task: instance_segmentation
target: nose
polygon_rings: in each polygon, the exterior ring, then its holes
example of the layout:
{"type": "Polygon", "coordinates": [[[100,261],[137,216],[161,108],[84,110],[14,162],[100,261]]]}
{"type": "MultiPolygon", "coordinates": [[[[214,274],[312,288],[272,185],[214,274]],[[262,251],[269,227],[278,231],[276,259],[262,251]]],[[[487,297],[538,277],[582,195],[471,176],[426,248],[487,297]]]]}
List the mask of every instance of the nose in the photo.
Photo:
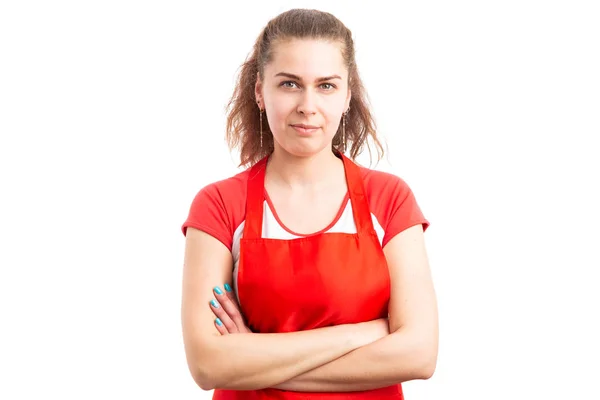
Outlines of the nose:
{"type": "Polygon", "coordinates": [[[297,108],[297,112],[307,115],[315,115],[317,110],[316,105],[316,101],[315,94],[310,90],[305,90],[299,99],[299,103],[297,108]]]}

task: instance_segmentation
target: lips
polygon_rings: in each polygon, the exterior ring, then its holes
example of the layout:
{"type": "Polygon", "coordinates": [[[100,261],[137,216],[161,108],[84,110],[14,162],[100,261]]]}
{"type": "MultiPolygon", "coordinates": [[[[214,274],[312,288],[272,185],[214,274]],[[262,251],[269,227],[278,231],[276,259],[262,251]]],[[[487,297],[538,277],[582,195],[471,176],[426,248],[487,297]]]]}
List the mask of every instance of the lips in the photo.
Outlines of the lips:
{"type": "Polygon", "coordinates": [[[305,129],[314,129],[319,128],[316,126],[301,124],[294,124],[291,126],[305,129]]]}
{"type": "Polygon", "coordinates": [[[295,125],[290,125],[301,135],[310,135],[315,132],[319,129],[319,127],[310,125],[300,124],[293,124],[295,125]]]}

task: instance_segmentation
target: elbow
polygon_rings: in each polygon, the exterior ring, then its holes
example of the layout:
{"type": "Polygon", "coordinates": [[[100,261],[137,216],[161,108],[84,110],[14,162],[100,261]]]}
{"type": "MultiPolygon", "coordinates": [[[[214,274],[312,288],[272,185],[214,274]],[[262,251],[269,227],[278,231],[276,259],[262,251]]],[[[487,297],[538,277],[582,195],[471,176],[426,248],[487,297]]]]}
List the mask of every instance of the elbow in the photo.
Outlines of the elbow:
{"type": "Polygon", "coordinates": [[[219,343],[212,339],[196,343],[193,350],[189,350],[186,354],[190,373],[194,381],[202,390],[207,391],[223,388],[224,383],[231,380],[230,367],[226,360],[227,360],[219,350],[219,343]]]}
{"type": "Polygon", "coordinates": [[[428,345],[424,343],[419,344],[415,344],[406,348],[404,348],[409,351],[393,352],[388,352],[387,356],[391,364],[389,364],[392,368],[388,370],[393,373],[397,383],[401,383],[406,381],[419,380],[428,380],[434,375],[437,364],[437,346],[428,345]]]}
{"type": "Polygon", "coordinates": [[[202,390],[207,391],[216,389],[217,385],[215,380],[214,373],[211,369],[206,367],[206,363],[202,363],[195,366],[192,371],[190,371],[195,382],[202,390]]]}
{"type": "Polygon", "coordinates": [[[417,379],[426,380],[430,379],[434,374],[435,372],[436,366],[436,362],[434,361],[430,361],[424,365],[420,368],[419,375],[417,379]]]}
{"type": "Polygon", "coordinates": [[[196,363],[192,375],[195,382],[202,390],[207,391],[219,389],[237,389],[239,382],[230,374],[231,369],[229,365],[225,363],[214,361],[218,358],[207,357],[203,357],[203,359],[196,363]]]}
{"type": "Polygon", "coordinates": [[[434,374],[436,369],[437,363],[437,346],[428,346],[422,350],[419,358],[423,361],[419,364],[417,379],[426,380],[430,379],[434,374]]]}
{"type": "Polygon", "coordinates": [[[410,333],[412,334],[406,336],[407,340],[404,348],[409,352],[403,352],[395,355],[396,359],[405,359],[404,368],[400,367],[398,373],[403,377],[402,381],[411,380],[427,380],[434,376],[437,365],[438,347],[437,338],[410,333]]]}
{"type": "Polygon", "coordinates": [[[416,364],[416,375],[415,379],[423,380],[427,380],[433,377],[437,366],[438,350],[438,337],[437,332],[429,331],[431,332],[414,332],[413,341],[415,352],[415,359],[419,360],[416,364]]]}
{"type": "Polygon", "coordinates": [[[437,336],[429,335],[424,335],[419,332],[412,330],[398,330],[396,334],[403,345],[398,345],[399,352],[389,352],[388,356],[392,357],[392,361],[395,365],[399,382],[414,380],[429,380],[434,374],[437,366],[438,346],[438,341],[437,336]],[[398,360],[404,360],[399,363],[398,360]]]}
{"type": "Polygon", "coordinates": [[[202,351],[195,354],[188,361],[189,370],[195,382],[202,390],[207,391],[218,389],[221,385],[224,378],[222,371],[226,370],[222,364],[222,363],[215,361],[221,359],[210,346],[205,346],[202,351]]]}
{"type": "Polygon", "coordinates": [[[205,380],[197,380],[196,382],[200,388],[204,391],[210,391],[216,389],[216,385],[214,385],[211,381],[205,380]]]}

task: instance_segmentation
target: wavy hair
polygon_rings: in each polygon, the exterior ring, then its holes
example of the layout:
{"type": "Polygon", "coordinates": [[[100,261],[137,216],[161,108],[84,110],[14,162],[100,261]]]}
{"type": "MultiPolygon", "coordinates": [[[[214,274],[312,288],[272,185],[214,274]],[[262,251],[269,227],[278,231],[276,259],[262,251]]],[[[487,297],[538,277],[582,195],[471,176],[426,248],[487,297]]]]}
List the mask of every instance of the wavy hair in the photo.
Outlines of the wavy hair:
{"type": "Polygon", "coordinates": [[[349,110],[346,116],[345,133],[345,143],[342,143],[342,122],[339,126],[332,143],[332,150],[343,152],[349,148],[349,157],[354,160],[361,153],[366,145],[372,158],[370,139],[377,150],[377,161],[382,159],[384,151],[376,133],[376,125],[368,104],[368,97],[356,67],[354,43],[351,32],[343,23],[330,13],[307,9],[292,9],[277,16],[268,22],[256,40],[252,51],[241,66],[233,93],[227,105],[226,140],[231,150],[240,149],[240,166],[251,166],[273,151],[274,141],[267,119],[263,118],[263,138],[261,147],[259,110],[255,98],[255,86],[258,74],[264,80],[264,68],[272,60],[275,44],[294,39],[314,39],[342,43],[342,56],[349,73],[348,78],[348,85],[352,93],[349,110]]]}

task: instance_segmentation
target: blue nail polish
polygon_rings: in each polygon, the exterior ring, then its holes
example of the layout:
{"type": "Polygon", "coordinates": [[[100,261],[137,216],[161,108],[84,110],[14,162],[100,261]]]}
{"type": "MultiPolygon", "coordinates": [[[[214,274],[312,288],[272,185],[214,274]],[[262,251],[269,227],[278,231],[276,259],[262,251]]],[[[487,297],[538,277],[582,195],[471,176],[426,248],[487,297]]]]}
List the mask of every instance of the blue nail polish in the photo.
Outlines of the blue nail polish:
{"type": "Polygon", "coordinates": [[[222,326],[223,325],[220,319],[219,318],[215,318],[217,319],[215,320],[218,326],[222,326]]]}
{"type": "Polygon", "coordinates": [[[225,283],[224,286],[224,287],[227,292],[231,292],[232,290],[231,286],[229,284],[225,283]]]}
{"type": "Polygon", "coordinates": [[[212,299],[210,302],[213,307],[215,308],[219,308],[219,303],[216,302],[216,300],[212,299]]]}
{"type": "Polygon", "coordinates": [[[222,290],[218,287],[216,287],[215,286],[214,291],[219,295],[223,294],[222,290]]]}

